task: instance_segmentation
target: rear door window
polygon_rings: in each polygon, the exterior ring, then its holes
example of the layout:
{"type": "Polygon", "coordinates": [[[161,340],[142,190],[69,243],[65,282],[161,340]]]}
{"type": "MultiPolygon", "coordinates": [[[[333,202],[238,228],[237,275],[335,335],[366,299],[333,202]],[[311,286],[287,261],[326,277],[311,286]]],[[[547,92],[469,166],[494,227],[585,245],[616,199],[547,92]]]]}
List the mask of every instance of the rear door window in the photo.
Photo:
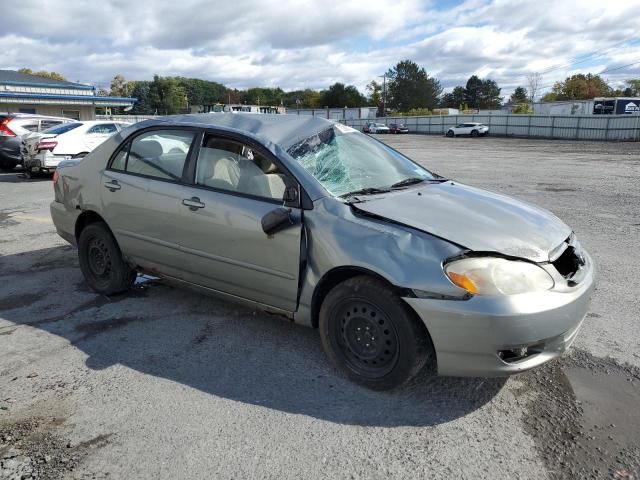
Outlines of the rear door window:
{"type": "Polygon", "coordinates": [[[123,153],[127,148],[128,144],[120,150],[113,159],[110,169],[123,170],[128,173],[166,180],[177,181],[181,180],[185,164],[196,133],[192,131],[174,130],[155,130],[141,134],[132,140],[125,160],[123,153]]]}
{"type": "Polygon", "coordinates": [[[64,122],[60,120],[56,120],[44,119],[46,120],[41,120],[40,125],[40,131],[43,131],[56,126],[60,125],[64,122]]]}
{"type": "Polygon", "coordinates": [[[108,135],[117,132],[117,128],[115,124],[111,123],[101,124],[95,125],[88,130],[87,134],[106,134],[108,135]]]}
{"type": "Polygon", "coordinates": [[[63,123],[59,125],[46,129],[43,133],[59,135],[65,133],[81,126],[83,124],[76,122],[72,122],[68,123],[63,123]]]}

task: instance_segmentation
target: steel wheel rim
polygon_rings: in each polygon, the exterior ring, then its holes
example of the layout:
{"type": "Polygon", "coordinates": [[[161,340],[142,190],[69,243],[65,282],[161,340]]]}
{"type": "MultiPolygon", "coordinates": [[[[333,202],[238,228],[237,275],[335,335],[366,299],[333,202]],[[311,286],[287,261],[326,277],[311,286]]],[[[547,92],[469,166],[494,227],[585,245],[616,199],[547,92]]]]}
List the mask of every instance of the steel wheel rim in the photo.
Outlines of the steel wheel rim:
{"type": "Polygon", "coordinates": [[[351,299],[341,303],[335,311],[335,323],[337,344],[341,355],[348,368],[359,375],[369,378],[379,378],[389,373],[395,366],[398,359],[399,345],[397,333],[387,314],[377,306],[363,299],[351,299]]]}
{"type": "Polygon", "coordinates": [[[104,280],[110,278],[112,270],[112,265],[111,256],[108,247],[102,239],[98,238],[92,238],[88,244],[88,251],[87,256],[89,269],[96,278],[104,280]]]}

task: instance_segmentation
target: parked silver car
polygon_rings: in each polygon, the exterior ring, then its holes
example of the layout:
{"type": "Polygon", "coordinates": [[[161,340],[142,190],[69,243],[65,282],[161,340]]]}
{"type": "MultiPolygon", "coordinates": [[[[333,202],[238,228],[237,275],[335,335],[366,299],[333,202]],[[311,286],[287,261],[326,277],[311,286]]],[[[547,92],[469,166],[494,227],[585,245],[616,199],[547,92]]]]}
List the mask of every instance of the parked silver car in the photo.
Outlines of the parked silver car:
{"type": "Polygon", "coordinates": [[[439,374],[483,376],[511,374],[527,370],[561,354],[572,343],[586,313],[594,283],[593,263],[569,227],[549,212],[529,204],[442,178],[382,143],[351,128],[319,118],[301,116],[220,114],[166,117],[138,123],[106,140],[84,159],[63,161],[54,175],[55,200],[51,205],[51,214],[59,235],[78,247],[80,266],[90,287],[106,295],[127,291],[140,271],[275,311],[301,324],[318,328],[327,355],[352,379],[370,388],[387,389],[403,384],[429,362],[436,365],[439,374]]]}

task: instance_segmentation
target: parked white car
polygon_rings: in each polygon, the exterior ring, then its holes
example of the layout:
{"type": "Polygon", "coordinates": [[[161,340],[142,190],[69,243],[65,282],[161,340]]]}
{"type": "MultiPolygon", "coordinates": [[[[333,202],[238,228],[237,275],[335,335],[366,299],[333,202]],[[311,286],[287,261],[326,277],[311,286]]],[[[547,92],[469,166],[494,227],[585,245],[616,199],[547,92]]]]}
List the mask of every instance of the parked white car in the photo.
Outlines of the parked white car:
{"type": "Polygon", "coordinates": [[[385,124],[381,123],[367,123],[363,128],[363,132],[366,133],[371,133],[386,134],[390,132],[390,130],[385,124]]]}
{"type": "Polygon", "coordinates": [[[448,137],[452,137],[462,135],[469,135],[473,137],[488,135],[489,131],[489,127],[481,123],[464,123],[451,127],[447,130],[446,135],[448,137]]]}
{"type": "Polygon", "coordinates": [[[27,177],[32,177],[44,173],[52,173],[62,160],[82,157],[92,151],[109,137],[130,125],[130,123],[109,121],[81,121],[62,124],[39,133],[34,133],[24,136],[22,143],[22,163],[27,177]]]}

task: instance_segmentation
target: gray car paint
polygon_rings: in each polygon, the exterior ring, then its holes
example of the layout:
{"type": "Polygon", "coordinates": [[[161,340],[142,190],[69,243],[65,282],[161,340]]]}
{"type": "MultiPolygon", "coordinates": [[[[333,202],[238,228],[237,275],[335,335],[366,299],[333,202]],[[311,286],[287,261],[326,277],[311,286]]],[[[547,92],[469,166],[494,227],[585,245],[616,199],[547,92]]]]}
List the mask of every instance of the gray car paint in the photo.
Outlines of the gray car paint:
{"type": "Polygon", "coordinates": [[[60,179],[56,187],[56,199],[51,206],[52,217],[60,235],[73,243],[76,219],[85,210],[95,211],[108,221],[123,215],[130,226],[137,222],[144,237],[158,236],[155,243],[144,239],[119,239],[124,255],[157,274],[164,274],[214,291],[289,313],[297,323],[316,325],[318,287],[334,272],[348,267],[380,276],[398,289],[429,330],[435,347],[439,373],[454,375],[495,375],[517,373],[559,355],[572,341],[585,313],[594,283],[593,266],[588,256],[580,284],[572,287],[556,273],[556,286],[549,292],[498,297],[469,296],[446,278],[441,267],[447,259],[478,248],[542,262],[572,231],[550,213],[512,199],[465,186],[428,184],[350,204],[332,196],[285,151],[288,146],[332,126],[328,120],[285,116],[224,114],[169,117],[141,122],[110,138],[80,162],[64,162],[59,168],[60,179]],[[194,186],[164,183],[162,205],[153,206],[142,197],[152,187],[140,185],[140,205],[124,201],[118,204],[102,183],[116,173],[104,170],[109,156],[125,138],[141,128],[160,127],[170,124],[195,127],[241,135],[264,146],[285,165],[313,201],[313,209],[298,212],[302,224],[267,239],[257,221],[264,210],[256,209],[250,222],[243,226],[247,235],[234,247],[228,241],[226,251],[207,250],[206,242],[184,243],[182,228],[193,234],[210,235],[215,216],[238,218],[240,201],[220,193],[211,193],[204,202],[222,209],[197,225],[188,225],[193,216],[178,206],[179,199],[193,195],[194,186]],[[516,364],[508,364],[497,357],[497,349],[530,344],[545,341],[545,351],[516,364]],[[298,246],[293,244],[300,237],[306,260],[297,291],[291,268],[299,265],[298,246]],[[271,263],[260,265],[271,277],[261,275],[254,252],[269,241],[271,263]],[[270,291],[260,284],[278,277],[284,280],[270,291]],[[239,268],[213,273],[206,272],[224,264],[239,268]],[[219,205],[215,197],[221,195],[230,200],[219,205]],[[189,249],[193,257],[179,263],[189,249]],[[175,213],[177,225],[168,221],[175,213]],[[473,210],[476,200],[483,208],[473,210]],[[175,243],[169,248],[159,242],[175,243]],[[294,263],[282,261],[288,256],[294,263]]]}
{"type": "Polygon", "coordinates": [[[553,214],[536,206],[499,194],[452,182],[435,184],[423,184],[421,187],[366,197],[366,201],[357,204],[357,208],[366,212],[394,220],[449,240],[475,251],[494,252],[538,262],[549,261],[549,253],[570,236],[572,230],[553,214]]]}

